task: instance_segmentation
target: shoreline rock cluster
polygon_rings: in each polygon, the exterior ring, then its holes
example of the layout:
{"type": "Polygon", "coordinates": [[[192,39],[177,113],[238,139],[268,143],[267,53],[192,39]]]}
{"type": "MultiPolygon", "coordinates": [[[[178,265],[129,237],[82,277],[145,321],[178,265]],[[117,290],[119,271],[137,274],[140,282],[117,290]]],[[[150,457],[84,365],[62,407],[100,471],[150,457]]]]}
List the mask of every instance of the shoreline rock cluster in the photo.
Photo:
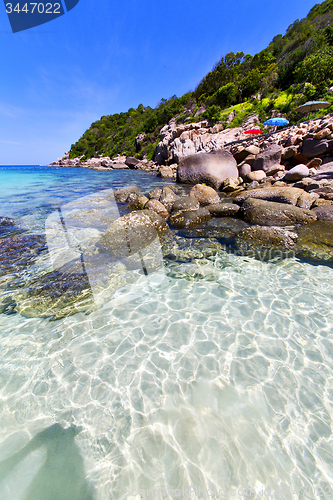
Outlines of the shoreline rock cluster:
{"type": "Polygon", "coordinates": [[[160,136],[161,140],[157,147],[154,161],[140,160],[133,157],[119,156],[113,158],[101,156],[82,161],[83,156],[71,159],[68,152],[49,166],[78,167],[95,169],[103,171],[117,169],[132,169],[156,172],[163,178],[175,178],[179,162],[194,154],[222,150],[230,151],[235,157],[239,165],[245,158],[247,148],[252,148],[252,152],[247,157],[247,165],[254,161],[253,155],[258,155],[258,149],[262,152],[269,146],[274,144],[282,147],[282,163],[287,170],[294,166],[305,163],[310,158],[319,157],[323,159],[332,155],[333,125],[333,115],[327,115],[321,118],[311,120],[270,133],[253,136],[246,135],[246,131],[258,122],[259,118],[255,114],[246,121],[241,127],[222,130],[223,126],[219,124],[211,127],[208,121],[180,125],[176,125],[174,118],[160,130],[160,136]]]}
{"type": "MultiPolygon", "coordinates": [[[[260,237],[268,248],[270,233],[273,247],[279,234],[282,238],[282,228],[291,230],[297,235],[285,235],[283,248],[299,246],[299,232],[305,240],[307,234],[312,234],[317,246],[321,246],[319,230],[314,234],[316,226],[326,234],[322,260],[331,261],[333,238],[333,121],[333,115],[327,115],[321,118],[311,120],[269,134],[246,137],[245,131],[259,120],[255,115],[242,128],[221,130],[220,124],[210,127],[207,121],[182,125],[177,125],[173,119],[161,129],[161,141],[158,146],[155,162],[140,161],[132,157],[102,158],[89,160],[88,168],[97,168],[103,170],[117,168],[143,169],[157,172],[163,178],[175,179],[178,183],[195,186],[187,197],[179,199],[170,188],[163,188],[158,195],[149,193],[148,197],[133,190],[126,201],[130,210],[151,210],[168,221],[169,225],[187,230],[196,227],[197,234],[202,234],[204,225],[216,237],[218,230],[212,228],[211,219],[233,218],[258,228],[246,232],[247,236],[251,234],[252,247],[258,248],[260,237]],[[205,203],[200,197],[210,189],[211,203],[205,203]],[[304,225],[303,231],[295,230],[304,225]],[[277,228],[273,234],[269,228],[277,228]]],[[[313,248],[300,251],[300,255],[317,259],[319,253],[313,248]]],[[[78,159],[72,160],[60,160],[65,165],[76,166],[78,159]]],[[[247,237],[247,247],[251,247],[251,240],[247,237]]],[[[244,242],[239,246],[244,248],[244,242]]]]}

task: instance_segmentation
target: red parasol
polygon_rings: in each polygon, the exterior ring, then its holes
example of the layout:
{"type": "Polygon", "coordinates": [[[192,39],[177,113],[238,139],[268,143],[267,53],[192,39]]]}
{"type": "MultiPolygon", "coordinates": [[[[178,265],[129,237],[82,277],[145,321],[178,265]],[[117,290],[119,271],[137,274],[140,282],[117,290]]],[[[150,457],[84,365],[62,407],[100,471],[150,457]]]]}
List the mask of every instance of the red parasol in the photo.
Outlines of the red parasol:
{"type": "Polygon", "coordinates": [[[261,130],[257,129],[251,129],[244,132],[246,134],[261,134],[262,132],[261,130]]]}

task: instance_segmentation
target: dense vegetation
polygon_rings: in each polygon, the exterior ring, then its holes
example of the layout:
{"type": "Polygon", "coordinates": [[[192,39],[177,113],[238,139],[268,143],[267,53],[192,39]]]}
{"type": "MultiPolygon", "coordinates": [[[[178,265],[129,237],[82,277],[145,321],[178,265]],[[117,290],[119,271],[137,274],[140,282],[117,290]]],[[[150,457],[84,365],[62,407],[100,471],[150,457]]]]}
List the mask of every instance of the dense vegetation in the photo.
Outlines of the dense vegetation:
{"type": "Polygon", "coordinates": [[[326,0],[320,4],[316,4],[305,19],[297,20],[289,26],[284,37],[280,34],[274,37],[268,47],[254,56],[240,52],[226,54],[202,80],[194,91],[179,98],[174,96],[168,99],[162,99],[155,108],[145,107],[141,104],[136,109],[132,108],[123,113],[105,116],[93,123],[76,144],[71,146],[70,157],[83,156],[83,159],[101,155],[113,157],[118,154],[136,155],[139,159],[145,156],[152,159],[159,139],[159,130],[174,116],[177,123],[206,119],[213,123],[220,121],[227,126],[227,118],[230,112],[234,110],[235,118],[228,126],[237,126],[251,113],[256,112],[262,121],[268,117],[273,108],[283,113],[287,113],[291,123],[299,118],[292,109],[310,99],[324,99],[333,102],[327,90],[333,83],[333,0],[326,0]],[[134,140],[141,133],[139,141],[134,140]]]}

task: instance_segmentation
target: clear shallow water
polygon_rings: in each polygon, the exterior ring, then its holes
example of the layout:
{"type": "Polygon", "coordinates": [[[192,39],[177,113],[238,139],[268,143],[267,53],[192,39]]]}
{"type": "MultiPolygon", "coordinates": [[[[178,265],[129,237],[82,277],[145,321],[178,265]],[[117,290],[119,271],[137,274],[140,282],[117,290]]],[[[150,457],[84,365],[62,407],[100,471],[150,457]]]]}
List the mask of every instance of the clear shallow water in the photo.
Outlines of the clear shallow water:
{"type": "MultiPolygon", "coordinates": [[[[331,498],[333,489],[332,417],[333,331],[333,269],[327,266],[313,265],[293,259],[272,263],[222,253],[213,257],[169,266],[164,280],[149,291],[142,282],[141,295],[129,301],[110,302],[88,315],[81,313],[54,322],[17,315],[0,315],[0,499],[37,499],[186,498],[275,498],[331,498]]],[[[6,189],[1,192],[2,215],[10,216],[33,232],[41,231],[47,215],[61,204],[100,189],[135,184],[147,191],[161,182],[150,174],[125,172],[105,173],[75,169],[24,171],[24,184],[16,177],[14,190],[7,174],[6,189]]],[[[126,299],[126,289],[120,295],[126,299]]]]}

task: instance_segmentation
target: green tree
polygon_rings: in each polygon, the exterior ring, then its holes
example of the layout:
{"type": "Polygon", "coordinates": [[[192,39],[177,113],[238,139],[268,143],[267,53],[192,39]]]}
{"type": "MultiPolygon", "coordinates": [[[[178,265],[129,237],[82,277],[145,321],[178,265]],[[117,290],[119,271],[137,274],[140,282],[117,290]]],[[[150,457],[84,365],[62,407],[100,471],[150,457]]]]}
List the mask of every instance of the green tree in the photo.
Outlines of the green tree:
{"type": "Polygon", "coordinates": [[[308,56],[296,67],[295,74],[295,79],[300,82],[306,81],[318,85],[329,82],[333,77],[333,48],[325,44],[316,51],[308,56]]]}

